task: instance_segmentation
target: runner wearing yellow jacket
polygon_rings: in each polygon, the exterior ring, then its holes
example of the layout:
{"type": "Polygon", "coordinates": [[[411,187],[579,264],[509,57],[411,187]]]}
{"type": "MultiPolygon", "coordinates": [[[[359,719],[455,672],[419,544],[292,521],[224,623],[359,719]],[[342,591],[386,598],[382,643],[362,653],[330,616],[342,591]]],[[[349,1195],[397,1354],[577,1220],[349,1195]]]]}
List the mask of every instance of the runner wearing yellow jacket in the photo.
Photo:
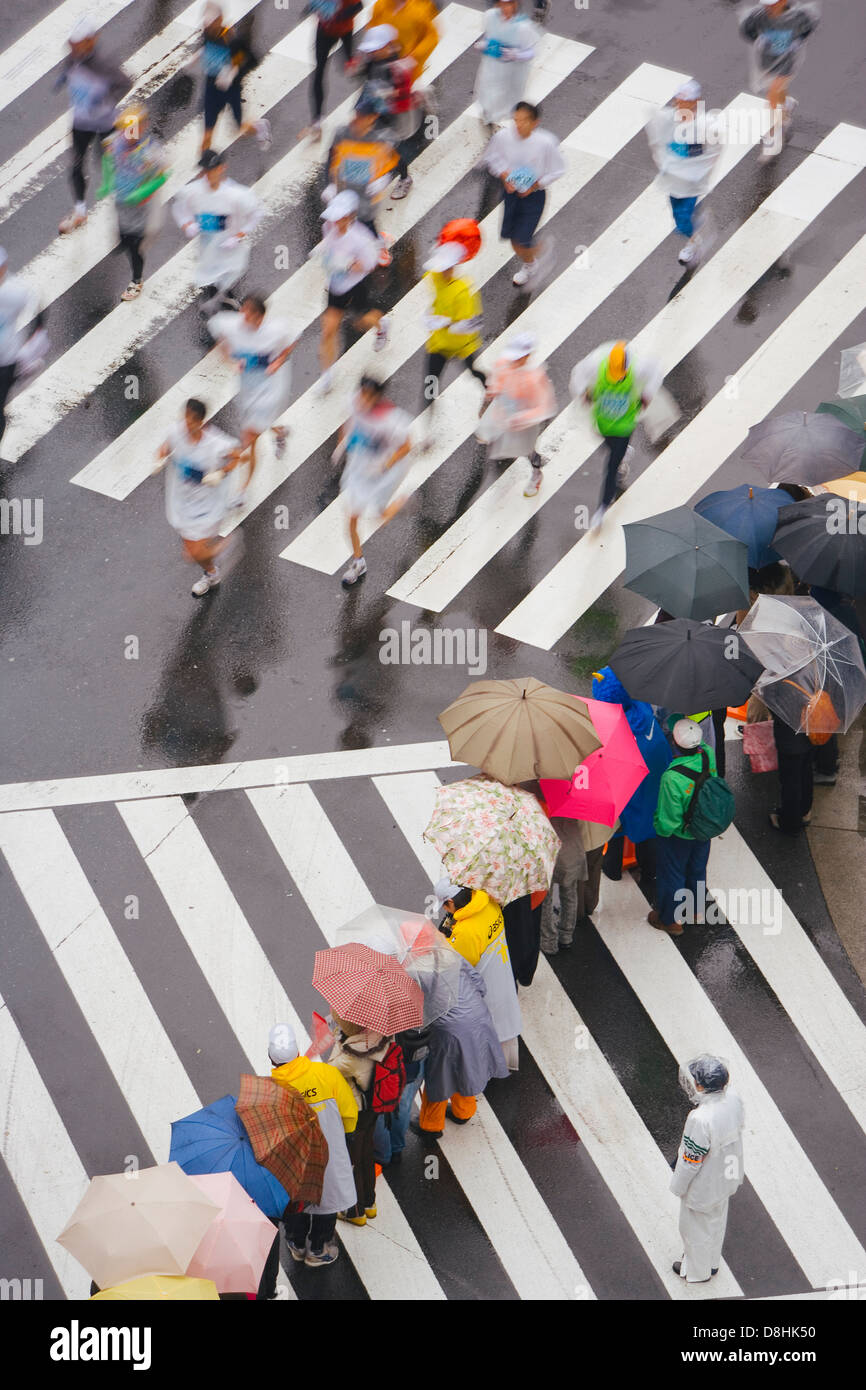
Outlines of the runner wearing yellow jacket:
{"type": "Polygon", "coordinates": [[[313,1267],[333,1264],[338,1257],[338,1247],[333,1239],[337,1213],[355,1202],[355,1183],[346,1138],[357,1127],[358,1109],[348,1083],[335,1066],[300,1055],[295,1035],[290,1024],[275,1025],[270,1034],[268,1048],[272,1066],[271,1077],[279,1085],[296,1091],[315,1111],[328,1146],[328,1158],[320,1203],[290,1214],[284,1220],[289,1248],[294,1259],[313,1267]]]}
{"type": "Polygon", "coordinates": [[[429,0],[375,0],[369,28],[387,25],[395,28],[400,46],[400,58],[411,60],[415,64],[412,79],[414,83],[421,74],[428,58],[436,46],[439,38],[435,23],[436,12],[429,0]]]}
{"type": "Polygon", "coordinates": [[[458,241],[449,241],[437,246],[424,266],[433,296],[431,310],[425,319],[425,325],[430,335],[427,340],[423,396],[424,404],[429,403],[428,425],[423,447],[429,447],[432,442],[435,408],[442,373],[448,360],[459,360],[486,389],[487,383],[486,375],[475,366],[475,359],[481,348],[481,297],[471,280],[455,273],[457,267],[466,257],[466,248],[458,241]]]}

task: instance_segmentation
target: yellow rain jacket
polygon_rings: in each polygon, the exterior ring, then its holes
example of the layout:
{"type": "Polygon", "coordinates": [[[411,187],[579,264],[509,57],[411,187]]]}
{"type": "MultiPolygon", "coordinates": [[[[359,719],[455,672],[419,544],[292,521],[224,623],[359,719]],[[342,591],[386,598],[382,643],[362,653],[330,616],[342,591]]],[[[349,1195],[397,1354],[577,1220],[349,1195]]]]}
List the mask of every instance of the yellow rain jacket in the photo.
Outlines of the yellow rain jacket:
{"type": "Polygon", "coordinates": [[[454,924],[450,940],[452,945],[472,966],[477,966],[484,951],[504,933],[504,921],[501,907],[482,890],[475,890],[469,903],[455,912],[453,919],[454,924]]]}
{"type": "Polygon", "coordinates": [[[413,59],[416,65],[413,82],[417,79],[438,42],[438,34],[435,23],[436,12],[429,0],[408,0],[398,7],[394,0],[375,0],[370,23],[371,28],[383,25],[389,25],[396,29],[401,50],[400,57],[413,59]]]}
{"type": "MultiPolygon", "coordinates": [[[[433,292],[432,316],[442,316],[458,323],[474,320],[480,320],[482,311],[481,297],[470,280],[454,275],[450,279],[438,272],[432,271],[427,273],[433,292]]],[[[478,328],[462,333],[454,333],[445,327],[434,330],[427,342],[426,351],[430,354],[441,354],[448,357],[465,358],[481,348],[481,337],[478,328]]]]}
{"type": "Polygon", "coordinates": [[[314,1061],[302,1055],[293,1061],[271,1069],[272,1080],[282,1086],[293,1089],[318,1113],[324,1110],[329,1099],[334,1101],[340,1114],[345,1132],[350,1133],[356,1128],[358,1109],[348,1083],[335,1066],[319,1061],[314,1061]]]}

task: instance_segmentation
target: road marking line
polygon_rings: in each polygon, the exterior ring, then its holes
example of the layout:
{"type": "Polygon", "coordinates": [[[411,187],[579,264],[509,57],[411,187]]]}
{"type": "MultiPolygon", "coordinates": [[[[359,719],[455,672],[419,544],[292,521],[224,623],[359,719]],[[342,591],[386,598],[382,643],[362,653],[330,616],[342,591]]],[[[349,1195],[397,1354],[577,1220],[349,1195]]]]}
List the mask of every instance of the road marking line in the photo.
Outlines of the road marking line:
{"type": "MultiPolygon", "coordinates": [[[[660,362],[666,375],[694,349],[866,164],[866,131],[856,131],[852,149],[851,127],[837,127],[730,238],[696,275],[634,338],[635,346],[660,362]]],[[[390,595],[439,613],[526,524],[598,449],[599,439],[586,412],[570,403],[542,433],[537,445],[545,460],[543,488],[533,503],[522,497],[528,471],[525,459],[505,470],[388,591],[390,595]]],[[[622,279],[670,233],[670,217],[658,194],[651,188],[589,248],[589,270],[569,273],[569,286],[549,288],[550,304],[535,326],[542,359],[560,345],[571,329],[561,321],[575,300],[583,311],[586,293],[590,300],[583,318],[615,287],[619,267],[622,279]],[[594,280],[600,280],[599,293],[593,293],[594,280]]],[[[663,482],[657,478],[653,511],[663,510],[663,482]]],[[[594,541],[581,539],[588,559],[597,553],[594,541]]],[[[577,588],[572,598],[588,607],[584,588],[577,588]]],[[[463,429],[470,433],[475,420],[465,418],[463,429]]]]}
{"type": "Polygon", "coordinates": [[[81,1301],[89,1296],[90,1278],[77,1260],[55,1241],[88,1187],[89,1179],[40,1073],[17,1028],[8,1005],[0,997],[0,1151],[25,1208],[67,1298],[81,1301]]]}
{"type": "MultiPolygon", "coordinates": [[[[180,797],[167,797],[156,800],[118,803],[119,811],[176,922],[236,1036],[254,1073],[259,1073],[267,1059],[267,1040],[269,1028],[282,1019],[292,1024],[302,1049],[308,1045],[309,1037],[263,949],[244,915],[203,837],[180,797]]],[[[175,1108],[174,1118],[191,1112],[175,1108]]],[[[227,1078],[227,1091],[234,1085],[232,1078],[227,1078]]]]}
{"type": "Polygon", "coordinates": [[[785,900],[736,828],[732,827],[714,841],[707,873],[707,891],[723,890],[726,905],[730,910],[732,893],[755,890],[770,899],[781,910],[779,923],[758,923],[761,913],[751,913],[751,901],[745,915],[753,919],[735,923],[726,912],[727,920],[751,956],[790,1019],[861,1126],[866,1131],[866,1075],[862,1061],[866,1058],[866,1028],[785,900]]]}
{"type": "MultiPolygon", "coordinates": [[[[671,1169],[617,1078],[545,959],[541,956],[532,988],[521,993],[522,1037],[545,1078],[671,1298],[699,1302],[708,1298],[741,1296],[742,1290],[723,1260],[717,1277],[710,1286],[690,1285],[672,1273],[671,1258],[678,1250],[677,1219],[678,1201],[669,1191],[671,1169]]],[[[438,780],[430,773],[374,779],[413,851],[431,880],[440,874],[438,855],[422,838],[438,780]]]]}
{"type": "Polygon", "coordinates": [[[0,785],[0,813],[4,812],[143,799],[349,777],[364,777],[382,773],[464,765],[452,762],[446,740],[369,748],[177,768],[167,768],[0,785]]]}
{"type": "Polygon", "coordinates": [[[676,1060],[681,1062],[701,1051],[724,1056],[730,1063],[732,1085],[742,1097],[746,1110],[745,1151],[746,1176],[813,1288],[850,1269],[866,1269],[866,1252],[738,1043],[671,939],[646,924],[646,900],[628,875],[618,884],[603,880],[599,912],[594,916],[597,931],[676,1060]]]}
{"type": "Polygon", "coordinates": [[[0,848],[31,912],[157,1162],[167,1162],[171,1120],[200,1106],[198,1096],[176,1051],[52,810],[40,810],[0,816],[0,848]]]}

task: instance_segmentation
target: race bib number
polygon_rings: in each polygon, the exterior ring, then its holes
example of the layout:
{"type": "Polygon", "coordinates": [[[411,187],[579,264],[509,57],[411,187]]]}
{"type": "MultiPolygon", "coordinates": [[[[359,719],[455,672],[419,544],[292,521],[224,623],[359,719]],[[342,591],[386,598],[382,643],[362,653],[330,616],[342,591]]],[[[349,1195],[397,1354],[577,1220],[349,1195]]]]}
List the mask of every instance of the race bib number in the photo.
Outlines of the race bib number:
{"type": "Polygon", "coordinates": [[[351,157],[343,159],[340,173],[341,181],[354,187],[366,187],[372,179],[372,162],[370,158],[351,157]]]}
{"type": "Polygon", "coordinates": [[[243,362],[243,370],[247,371],[264,370],[269,366],[270,359],[268,354],[258,354],[250,352],[236,352],[232,354],[237,361],[243,362]]]}
{"type": "Polygon", "coordinates": [[[181,459],[176,462],[177,469],[183,481],[193,484],[200,484],[204,475],[204,470],[196,466],[181,459]]]}
{"type": "Polygon", "coordinates": [[[200,231],[203,233],[220,231],[225,229],[228,219],[227,215],[208,212],[198,213],[197,219],[200,231]]]}
{"type": "Polygon", "coordinates": [[[601,413],[609,419],[619,419],[626,415],[631,407],[631,401],[628,395],[620,393],[602,393],[598,401],[601,413]]]}
{"type": "Polygon", "coordinates": [[[516,191],[522,192],[527,190],[532,187],[536,180],[535,173],[531,168],[521,167],[510,172],[509,178],[516,191]]]}

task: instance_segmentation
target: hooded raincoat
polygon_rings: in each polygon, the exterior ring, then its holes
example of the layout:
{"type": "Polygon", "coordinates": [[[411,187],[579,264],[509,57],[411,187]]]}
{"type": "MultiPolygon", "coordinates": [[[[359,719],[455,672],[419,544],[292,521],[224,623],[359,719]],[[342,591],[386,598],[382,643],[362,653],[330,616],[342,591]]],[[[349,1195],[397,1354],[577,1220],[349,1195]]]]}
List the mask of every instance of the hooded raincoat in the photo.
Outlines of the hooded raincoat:
{"type": "Polygon", "coordinates": [[[424,1084],[428,1100],[434,1104],[449,1100],[455,1093],[467,1097],[481,1095],[490,1079],[508,1077],[509,1071],[485,998],[487,991],[482,976],[464,960],[461,967],[460,991],[457,1003],[432,1025],[429,1044],[430,1051],[426,1059],[424,1084]]]}
{"type": "Polygon", "coordinates": [[[483,890],[475,890],[469,904],[453,913],[451,945],[481,974],[486,990],[487,1006],[500,1042],[506,1043],[520,1035],[521,1015],[507,946],[502,909],[483,890]]]}
{"type": "Polygon", "coordinates": [[[328,1158],[320,1203],[304,1208],[309,1214],[329,1214],[351,1207],[356,1199],[353,1173],[345,1135],[354,1131],[357,1123],[358,1109],[348,1083],[337,1068],[299,1055],[294,1061],[272,1068],[271,1078],[280,1085],[295,1090],[317,1114],[319,1124],[328,1146],[328,1158]]]}
{"type": "Polygon", "coordinates": [[[743,1148],[744,1106],[738,1094],[728,1086],[719,1091],[699,1093],[697,1106],[687,1117],[670,1189],[681,1201],[679,1230],[685,1246],[679,1274],[689,1282],[704,1282],[719,1266],[726,1225],[729,1199],[743,1183],[743,1148]]]}
{"type": "Polygon", "coordinates": [[[662,728],[649,703],[632,699],[611,668],[607,665],[593,676],[592,697],[598,700],[622,706],[641,755],[648,769],[648,773],[621,812],[620,821],[623,833],[634,844],[655,837],[653,818],[657,806],[661,779],[671,760],[671,750],[662,728]]]}

